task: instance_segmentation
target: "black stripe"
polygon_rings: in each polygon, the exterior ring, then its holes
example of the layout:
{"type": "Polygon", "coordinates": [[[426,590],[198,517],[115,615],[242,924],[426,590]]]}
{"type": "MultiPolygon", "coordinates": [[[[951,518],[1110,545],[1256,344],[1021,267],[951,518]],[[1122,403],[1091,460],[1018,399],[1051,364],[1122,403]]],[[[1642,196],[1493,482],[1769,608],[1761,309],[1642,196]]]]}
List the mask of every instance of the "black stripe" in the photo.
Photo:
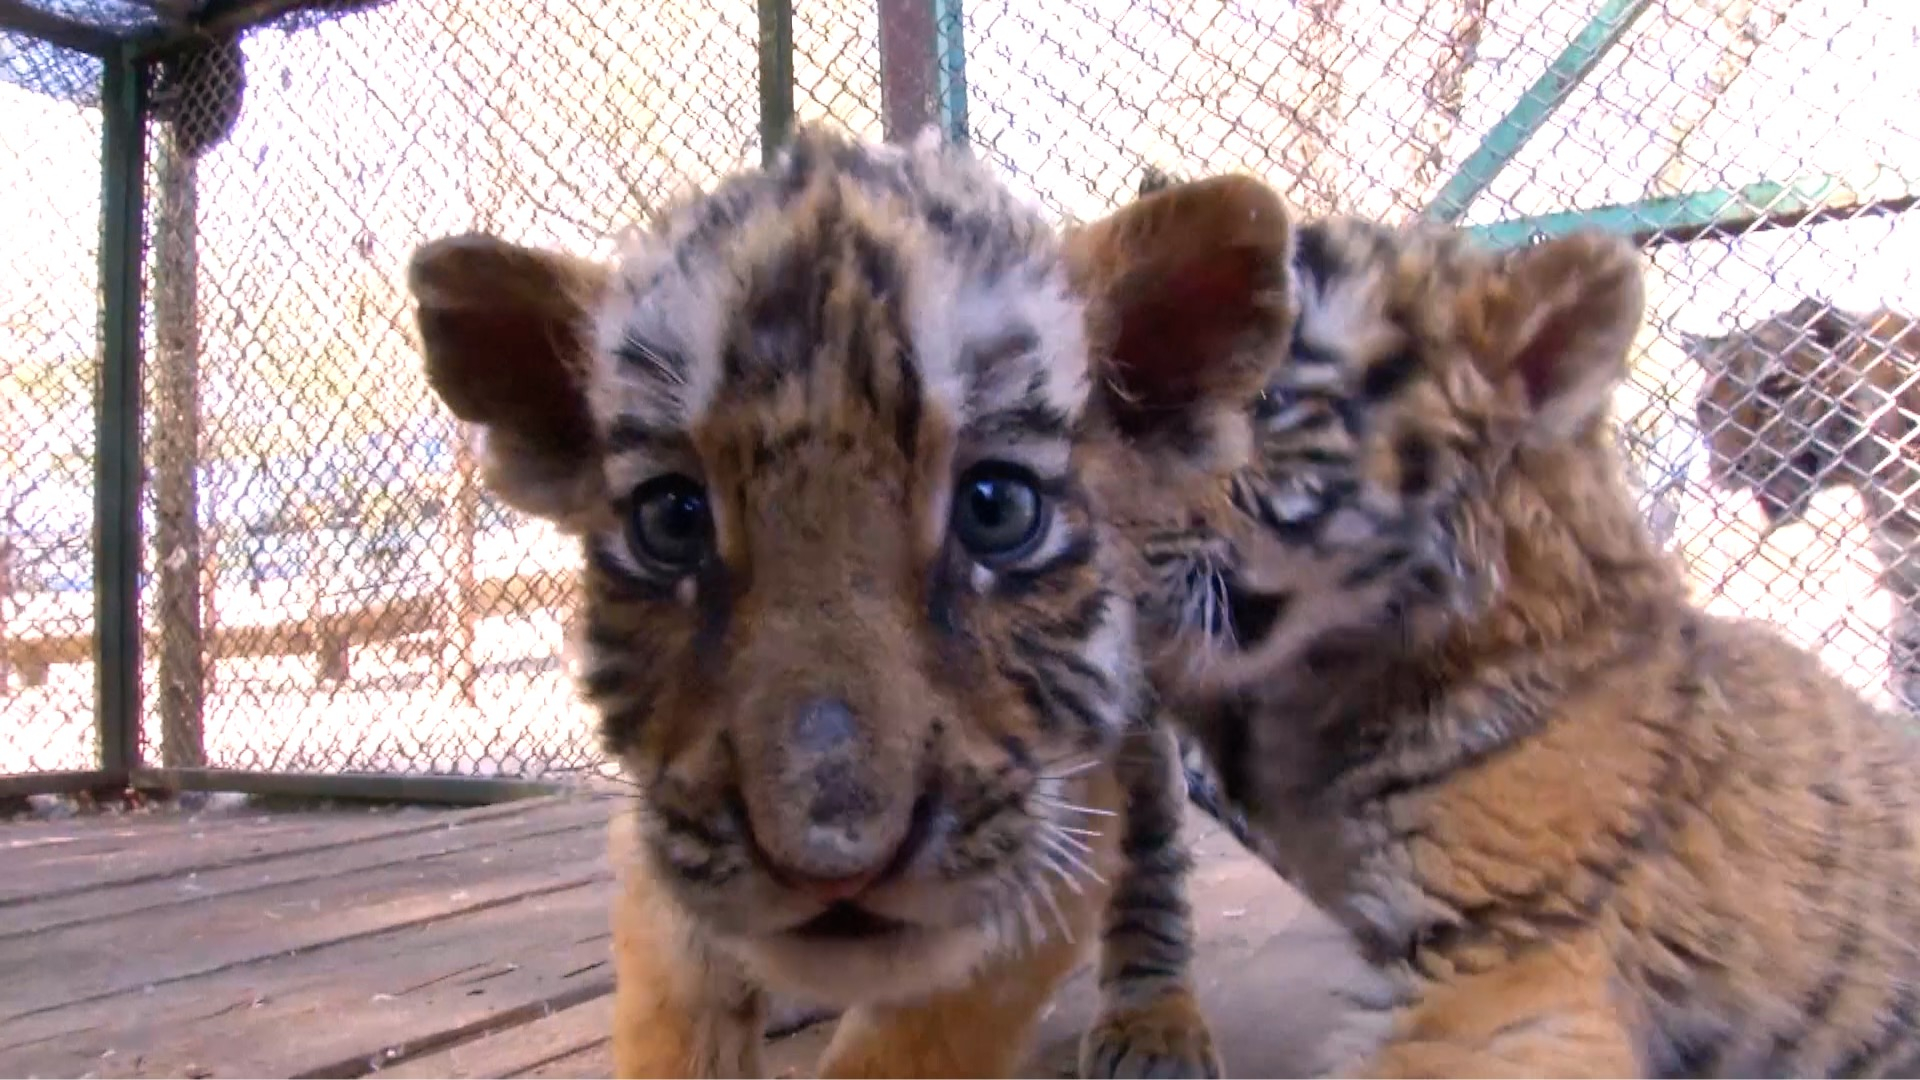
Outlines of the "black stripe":
{"type": "Polygon", "coordinates": [[[672,429],[654,426],[636,416],[622,415],[613,420],[606,437],[606,445],[609,452],[616,453],[658,449],[664,446],[677,443],[681,438],[680,433],[672,429]]]}
{"type": "Polygon", "coordinates": [[[1043,729],[1053,733],[1059,730],[1063,713],[1076,722],[1076,729],[1086,731],[1098,730],[1103,726],[1100,717],[1084,697],[1058,682],[1045,678],[1046,672],[1037,670],[1022,670],[1003,663],[1000,667],[1002,674],[1019,687],[1023,696],[1038,713],[1043,729]]]}
{"type": "Polygon", "coordinates": [[[1083,567],[1091,563],[1097,550],[1093,534],[1084,531],[1070,540],[1044,562],[1003,570],[995,575],[995,594],[1010,598],[1029,594],[1044,580],[1065,571],[1083,567]]]}
{"type": "Polygon", "coordinates": [[[597,658],[597,662],[584,673],[581,682],[584,692],[589,699],[598,700],[615,696],[628,686],[631,674],[623,663],[605,657],[597,658]]]}
{"type": "Polygon", "coordinates": [[[1081,640],[1090,636],[1105,623],[1114,594],[1106,589],[1098,589],[1084,595],[1066,612],[1042,625],[1043,631],[1058,637],[1076,640],[1081,640]]]}
{"type": "Polygon", "coordinates": [[[680,382],[686,380],[690,366],[685,354],[640,337],[629,331],[614,349],[614,357],[624,365],[652,375],[658,380],[680,382]]]}
{"type": "Polygon", "coordinates": [[[1130,957],[1109,975],[1103,975],[1103,982],[1112,983],[1142,981],[1157,979],[1171,979],[1185,977],[1184,964],[1177,962],[1154,963],[1144,958],[1130,957]]]}
{"type": "Polygon", "coordinates": [[[1362,378],[1361,393],[1364,399],[1377,402],[1398,392],[1416,375],[1421,365],[1421,356],[1414,348],[1404,348],[1375,363],[1365,371],[1362,378]]]}
{"type": "MultiPolygon", "coordinates": [[[[1011,637],[1015,650],[1030,660],[1037,657],[1053,667],[1063,669],[1067,673],[1104,689],[1110,686],[1110,679],[1107,673],[1095,667],[1082,657],[1065,651],[1061,647],[1038,638],[1022,630],[1015,630],[1011,637]]],[[[1070,645],[1084,645],[1083,641],[1070,641],[1070,645]]]]}
{"type": "Polygon", "coordinates": [[[1341,580],[1341,588],[1356,589],[1373,583],[1392,574],[1406,565],[1414,553],[1405,547],[1392,547],[1345,573],[1341,580]]]}
{"type": "Polygon", "coordinates": [[[996,795],[983,794],[970,810],[956,822],[953,832],[956,837],[968,837],[979,831],[996,818],[1021,806],[1025,799],[1022,795],[1011,792],[1003,792],[996,795]]]}
{"type": "Polygon", "coordinates": [[[607,541],[590,537],[584,544],[589,584],[596,585],[612,599],[626,601],[662,599],[670,595],[670,587],[644,577],[626,566],[606,549],[607,541]]]}
{"type": "Polygon", "coordinates": [[[1026,438],[1064,440],[1073,434],[1073,424],[1066,414],[1038,400],[1028,399],[1008,408],[984,413],[970,421],[967,426],[969,433],[983,441],[999,438],[1026,438]]]}
{"type": "Polygon", "coordinates": [[[1206,724],[1206,751],[1220,782],[1220,786],[1229,803],[1251,817],[1257,818],[1259,801],[1254,791],[1252,722],[1252,706],[1243,702],[1233,702],[1216,708],[1206,724]]]}
{"type": "MultiPolygon", "coordinates": [[[[899,347],[896,357],[898,368],[898,384],[893,414],[895,443],[903,455],[910,460],[915,459],[924,408],[924,387],[910,335],[901,327],[898,339],[899,347]]],[[[898,304],[890,304],[889,310],[892,315],[898,304]]]]}
{"type": "Polygon", "coordinates": [[[1352,452],[1316,446],[1284,448],[1276,452],[1274,456],[1277,460],[1292,464],[1300,464],[1341,467],[1349,466],[1352,462],[1352,452]]]}
{"type": "Polygon", "coordinates": [[[1403,435],[1395,442],[1394,451],[1399,473],[1398,490],[1403,497],[1414,497],[1425,493],[1433,485],[1435,469],[1435,453],[1432,444],[1420,435],[1408,433],[1403,435]]]}
{"type": "Polygon", "coordinates": [[[1325,291],[1325,284],[1345,270],[1344,262],[1335,253],[1330,242],[1330,236],[1323,223],[1308,223],[1297,231],[1295,247],[1295,263],[1312,280],[1301,282],[1302,287],[1310,286],[1321,292],[1325,291]]]}
{"type": "Polygon", "coordinates": [[[1914,1053],[1916,1033],[1920,1031],[1920,985],[1910,978],[1903,978],[1900,988],[1890,1007],[1877,1035],[1862,1042],[1844,1058],[1829,1074],[1838,1077],[1881,1075],[1892,1076],[1911,1075],[1911,1056],[1906,1068],[1888,1069],[1891,1055],[1904,1047],[1910,1055],[1914,1053]]]}

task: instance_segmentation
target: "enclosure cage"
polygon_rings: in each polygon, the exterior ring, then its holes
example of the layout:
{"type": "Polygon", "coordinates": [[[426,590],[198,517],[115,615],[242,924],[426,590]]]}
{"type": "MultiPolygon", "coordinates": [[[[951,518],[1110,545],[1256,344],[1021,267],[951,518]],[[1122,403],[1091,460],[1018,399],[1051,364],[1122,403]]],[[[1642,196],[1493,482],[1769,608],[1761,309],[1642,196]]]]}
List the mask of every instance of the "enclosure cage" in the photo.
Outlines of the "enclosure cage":
{"type": "Polygon", "coordinates": [[[418,242],[470,228],[593,254],[664,199],[760,161],[799,120],[830,119],[863,136],[901,137],[938,124],[1061,221],[1093,218],[1131,197],[1147,165],[1181,176],[1243,170],[1271,181],[1303,212],[1440,219],[1507,246],[1590,226],[1633,237],[1650,265],[1650,312],[1614,416],[1652,526],[1684,561],[1702,603],[1776,620],[1854,683],[1896,709],[1912,707],[1920,584],[1912,558],[1916,336],[1905,331],[1920,235],[1907,215],[1920,148],[1911,105],[1920,95],[1920,5],[1840,0],[1153,0],[763,0],[747,3],[448,0],[0,0],[0,279],[0,797],[131,786],[487,801],[596,774],[605,766],[563,660],[575,552],[548,529],[500,508],[476,484],[471,441],[426,389],[401,273],[418,242]]]}

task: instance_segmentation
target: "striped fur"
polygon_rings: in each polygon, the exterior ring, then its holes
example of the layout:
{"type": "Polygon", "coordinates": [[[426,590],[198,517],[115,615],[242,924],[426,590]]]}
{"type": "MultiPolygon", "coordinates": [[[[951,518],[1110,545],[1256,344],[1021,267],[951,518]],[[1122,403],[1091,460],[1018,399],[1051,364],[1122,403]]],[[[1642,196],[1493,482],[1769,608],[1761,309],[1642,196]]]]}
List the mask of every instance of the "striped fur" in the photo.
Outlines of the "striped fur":
{"type": "Polygon", "coordinates": [[[765,987],[845,1007],[824,1075],[1005,1075],[1018,1067],[1047,998],[1095,940],[1104,939],[1104,1008],[1084,1047],[1087,1064],[1105,1075],[1217,1075],[1220,1065],[1186,979],[1191,944],[1173,743],[1153,730],[1120,567],[1080,476],[1089,395],[1087,325],[1051,228],[968,156],[925,140],[906,147],[862,144],[808,128],[770,168],[741,173],[665,212],[606,269],[470,236],[440,241],[417,254],[412,275],[431,380],[454,412],[486,429],[486,477],[503,500],[554,520],[583,543],[581,688],[599,712],[604,742],[632,778],[634,798],[615,823],[616,1065],[622,1076],[754,1073],[765,987]]]}
{"type": "Polygon", "coordinates": [[[1722,336],[1690,339],[1687,349],[1705,373],[1695,411],[1707,446],[1711,476],[1722,486],[1752,492],[1772,525],[1788,524],[1803,516],[1815,492],[1832,487],[1854,487],[1863,498],[1882,585],[1898,604],[1890,635],[1891,691],[1910,710],[1920,711],[1920,508],[1914,500],[1920,469],[1920,322],[1894,311],[1846,312],[1812,298],[1722,336]]]}
{"type": "MultiPolygon", "coordinates": [[[[1384,980],[1325,1049],[1330,1071],[1361,1076],[1907,1075],[1920,1064],[1920,905],[1912,738],[1768,626],[1706,616],[1638,516],[1605,416],[1643,310],[1638,253],[1617,239],[1581,234],[1498,255],[1449,230],[1334,220],[1309,222],[1294,236],[1287,304],[1220,304],[1225,349],[1178,358],[1200,395],[1160,396],[1151,343],[1116,342],[1111,409],[1132,419],[1134,433],[1093,476],[1141,558],[1142,641],[1173,712],[1218,763],[1225,792],[1247,815],[1261,854],[1350,930],[1384,980]]],[[[1102,265],[1126,262],[1108,245],[1102,265]]]]}

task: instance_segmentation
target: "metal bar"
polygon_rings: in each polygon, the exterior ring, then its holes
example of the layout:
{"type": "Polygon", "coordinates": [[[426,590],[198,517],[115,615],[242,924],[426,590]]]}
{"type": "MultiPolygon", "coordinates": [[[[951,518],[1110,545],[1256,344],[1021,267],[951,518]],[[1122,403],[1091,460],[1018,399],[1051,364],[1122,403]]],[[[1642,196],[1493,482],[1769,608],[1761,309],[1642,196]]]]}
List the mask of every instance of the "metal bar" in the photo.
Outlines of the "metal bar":
{"type": "Polygon", "coordinates": [[[1809,222],[1905,211],[1917,201],[1907,181],[1889,172],[1857,185],[1837,176],[1811,176],[1783,182],[1761,182],[1734,189],[1719,189],[1638,201],[1633,203],[1526,217],[1472,227],[1466,230],[1483,242],[1498,247],[1518,246],[1580,230],[1591,229],[1627,236],[1646,247],[1716,236],[1735,236],[1758,230],[1785,228],[1809,222]]]}
{"type": "Polygon", "coordinates": [[[95,604],[96,724],[101,768],[122,774],[139,764],[141,630],[139,612],[141,441],[141,360],[145,139],[145,78],[143,69],[122,53],[106,59],[103,75],[103,214],[101,243],[102,349],[96,408],[95,513],[95,604]]]}
{"type": "Polygon", "coordinates": [[[938,83],[937,102],[940,123],[948,142],[962,147],[970,141],[963,6],[964,0],[930,0],[934,7],[934,42],[938,83]]]}
{"type": "Polygon", "coordinates": [[[17,33],[62,47],[105,58],[116,49],[116,41],[110,33],[30,5],[21,0],[0,0],[0,29],[17,33]]]}
{"type": "Polygon", "coordinates": [[[1428,218],[1442,222],[1456,222],[1512,161],[1599,61],[1621,39],[1634,22],[1650,5],[1650,0],[1605,0],[1600,9],[1494,127],[1444,186],[1425,212],[1428,218]]]}
{"type": "Polygon", "coordinates": [[[91,791],[123,789],[127,786],[128,774],[102,770],[69,770],[0,776],[0,799],[15,799],[33,795],[60,795],[91,791]]]}
{"type": "Polygon", "coordinates": [[[936,122],[940,104],[936,99],[940,86],[937,19],[933,0],[877,0],[882,129],[885,139],[900,141],[913,138],[928,125],[936,122]]]}
{"type": "Polygon", "coordinates": [[[793,17],[791,0],[758,0],[759,28],[759,72],[761,115],[760,129],[763,164],[770,165],[789,139],[794,121],[793,17]]]}
{"type": "Polygon", "coordinates": [[[433,776],[354,772],[330,773],[270,772],[200,768],[137,768],[132,771],[132,786],[173,791],[216,791],[271,796],[471,805],[482,805],[563,793],[568,789],[559,784],[484,777],[433,776]]]}
{"type": "Polygon", "coordinates": [[[161,732],[160,759],[166,766],[189,767],[205,764],[204,732],[211,636],[201,617],[206,599],[202,594],[203,544],[199,479],[201,416],[201,339],[197,304],[199,231],[197,166],[173,124],[157,132],[151,218],[153,222],[151,301],[154,342],[152,404],[157,419],[147,446],[154,515],[152,526],[154,549],[169,556],[155,561],[156,610],[160,611],[157,692],[161,732]]]}
{"type": "Polygon", "coordinates": [[[332,16],[374,9],[391,0],[258,0],[212,0],[190,23],[164,26],[129,40],[126,47],[130,56],[137,61],[146,62],[161,58],[191,44],[204,42],[210,38],[226,38],[302,10],[318,10],[332,16]]]}

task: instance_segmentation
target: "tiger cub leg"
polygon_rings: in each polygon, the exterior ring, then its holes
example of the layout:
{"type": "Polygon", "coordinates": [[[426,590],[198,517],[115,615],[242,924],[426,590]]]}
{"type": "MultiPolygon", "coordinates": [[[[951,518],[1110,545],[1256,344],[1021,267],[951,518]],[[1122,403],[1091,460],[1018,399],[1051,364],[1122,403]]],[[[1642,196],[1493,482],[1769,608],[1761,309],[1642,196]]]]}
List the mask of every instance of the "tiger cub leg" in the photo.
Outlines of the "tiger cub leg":
{"type": "Polygon", "coordinates": [[[1221,1077],[1225,1069],[1192,989],[1190,967],[1193,949],[1193,925],[1186,887],[1193,860],[1182,835],[1186,796],[1181,750],[1173,731],[1163,725],[1127,737],[1116,769],[1128,800],[1118,873],[1105,913],[1099,976],[1102,1008],[1081,1044],[1080,1071],[1084,1077],[1221,1077]]]}
{"type": "MultiPolygon", "coordinates": [[[[1336,1062],[1330,1074],[1345,1077],[1411,1078],[1446,1077],[1528,1078],[1539,1077],[1628,1077],[1646,1074],[1633,1034],[1613,997],[1610,965],[1596,942],[1544,946],[1487,971],[1433,986],[1393,1017],[1383,1044],[1336,1062]]],[[[1361,1029],[1368,1027],[1365,1016],[1356,1018],[1361,1029]]]]}
{"type": "Polygon", "coordinates": [[[640,856],[629,813],[616,814],[609,833],[616,885],[611,920],[615,983],[612,1052],[615,1077],[756,1077],[762,1074],[761,1050],[766,1009],[764,995],[730,959],[713,951],[693,930],[685,916],[658,887],[640,856]]]}

